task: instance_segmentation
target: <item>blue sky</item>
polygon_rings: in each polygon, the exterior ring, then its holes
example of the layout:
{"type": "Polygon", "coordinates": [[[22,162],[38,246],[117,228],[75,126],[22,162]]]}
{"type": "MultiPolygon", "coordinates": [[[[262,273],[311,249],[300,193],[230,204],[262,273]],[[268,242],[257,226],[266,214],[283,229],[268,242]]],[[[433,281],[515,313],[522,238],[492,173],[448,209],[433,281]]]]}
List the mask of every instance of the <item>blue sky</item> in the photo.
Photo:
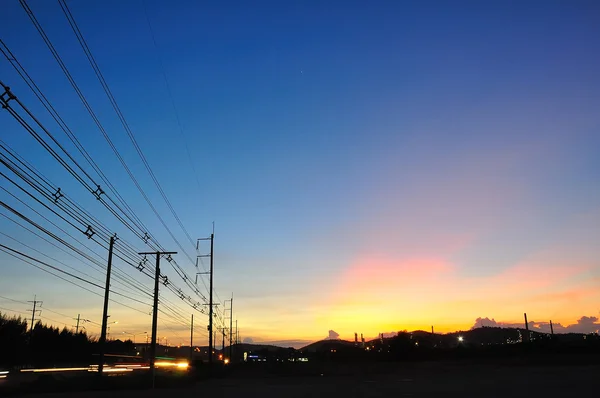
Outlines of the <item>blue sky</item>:
{"type": "MultiPolygon", "coordinates": [[[[569,271],[569,281],[550,280],[540,288],[540,295],[585,290],[600,274],[593,234],[597,231],[599,189],[598,176],[600,58],[599,6],[593,2],[532,1],[518,2],[310,2],[168,2],[152,1],[69,2],[69,6],[147,158],[181,219],[194,238],[210,234],[212,221],[216,222],[216,285],[221,299],[235,291],[237,314],[248,336],[258,340],[323,338],[330,328],[347,337],[359,329],[374,333],[422,326],[423,318],[402,316],[409,303],[394,295],[403,282],[371,292],[368,279],[353,271],[365,269],[385,279],[402,278],[400,270],[439,263],[452,270],[448,291],[458,286],[477,299],[476,285],[493,284],[516,269],[535,277],[538,263],[569,271]],[[359,316],[340,317],[354,292],[375,303],[395,296],[397,318],[391,323],[359,316]],[[180,133],[161,65],[164,69],[186,141],[180,133]],[[152,42],[146,12],[154,31],[157,47],[152,42]],[[198,184],[185,150],[189,146],[198,184]]],[[[0,34],[126,199],[163,244],[171,249],[173,242],[124,173],[17,1],[6,1],[0,34]]],[[[166,209],[110,106],[56,2],[28,2],[137,177],[182,243],[186,239],[166,209]]],[[[127,232],[76,185],[6,114],[1,112],[2,138],[124,237],[127,232]]],[[[524,311],[503,302],[506,294],[529,304],[529,292],[507,276],[507,284],[484,313],[461,307],[450,315],[434,302],[421,312],[450,328],[471,324],[475,318],[488,316],[508,322],[524,311]]],[[[45,301],[61,288],[37,270],[10,265],[0,283],[0,289],[21,300],[43,291],[45,301]]],[[[557,303],[555,310],[530,304],[541,317],[559,316],[566,325],[584,315],[598,316],[593,288],[587,296],[557,303]]],[[[0,63],[0,77],[43,121],[51,121],[4,58],[0,63]]],[[[99,319],[99,298],[82,293],[81,304],[99,319]]],[[[79,311],[67,298],[53,297],[52,308],[79,311]]],[[[417,280],[424,291],[445,286],[429,279],[417,280]]],[[[180,263],[192,274],[193,268],[182,254],[180,263]]],[[[145,317],[130,327],[144,328],[145,317]]],[[[21,240],[36,241],[21,230],[21,240]]]]}

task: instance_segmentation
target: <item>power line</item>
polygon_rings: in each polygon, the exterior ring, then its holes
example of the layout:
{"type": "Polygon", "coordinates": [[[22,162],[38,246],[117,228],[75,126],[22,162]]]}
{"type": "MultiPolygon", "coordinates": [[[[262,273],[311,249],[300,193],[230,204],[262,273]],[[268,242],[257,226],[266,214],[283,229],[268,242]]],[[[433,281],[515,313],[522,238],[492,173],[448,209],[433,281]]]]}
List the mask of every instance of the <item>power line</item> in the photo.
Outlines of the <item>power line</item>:
{"type": "MultiPolygon", "coordinates": [[[[82,145],[75,135],[56,110],[51,103],[38,86],[33,79],[4,42],[0,38],[0,50],[5,56],[9,62],[32,91],[48,112],[67,136],[90,165],[93,168],[110,190],[129,213],[128,219],[135,224],[138,223],[138,228],[148,231],[147,229],[131,208],[125,201],[116,189],[82,145]]],[[[111,202],[118,207],[114,201],[108,197],[111,202]]],[[[127,217],[127,212],[123,212],[127,217]]]]}
{"type": "MultiPolygon", "coordinates": [[[[0,201],[0,205],[4,207],[12,212],[24,220],[28,222],[40,230],[74,251],[83,256],[93,261],[89,256],[57,236],[41,226],[22,214],[11,207],[0,201]]],[[[6,190],[5,188],[0,186],[0,188],[8,193],[16,199],[28,207],[43,218],[58,228],[72,238],[74,238],[51,221],[21,200],[11,193],[6,190]]]]}
{"type": "Polygon", "coordinates": [[[10,311],[13,312],[26,315],[30,315],[28,313],[21,311],[19,311],[7,308],[1,307],[0,306],[0,310],[10,311]]]}
{"type": "MultiPolygon", "coordinates": [[[[21,4],[28,14],[34,25],[44,40],[44,41],[61,67],[90,114],[117,156],[140,192],[144,197],[161,223],[175,242],[186,256],[192,262],[191,258],[187,252],[173,234],[147,196],[129,169],[116,148],[106,133],[100,122],[96,116],[66,67],[39,23],[31,10],[23,0],[21,4]]],[[[148,171],[172,213],[184,231],[190,242],[193,245],[191,238],[185,229],[179,218],[151,169],[148,163],[127,124],[112,94],[91,54],[88,47],[86,54],[90,62],[94,68],[111,102],[132,142],[136,148],[136,150],[144,163],[148,171]]],[[[4,86],[9,98],[4,104],[9,111],[34,137],[61,163],[61,158],[39,137],[33,128],[26,123],[7,103],[13,98],[47,134],[79,168],[83,170],[58,142],[52,136],[48,130],[42,126],[39,122],[10,91],[8,87],[4,86]]],[[[96,195],[97,199],[102,200],[100,195],[105,193],[98,189],[94,191],[89,191],[96,195]]],[[[78,177],[63,160],[62,164],[74,177],[78,177]]],[[[192,287],[188,281],[178,272],[186,284],[197,294],[197,288],[192,287]]],[[[81,35],[81,43],[85,51],[87,45],[81,35]]],[[[107,206],[126,226],[128,224],[111,209],[107,206]]],[[[54,111],[53,118],[55,111],[49,103],[46,107],[50,113],[50,108],[54,111]]],[[[11,55],[9,60],[15,58],[8,48],[7,53],[11,55]]],[[[41,94],[37,96],[41,100],[46,98],[41,94]]],[[[29,76],[26,72],[19,74],[22,76],[29,76]]],[[[32,85],[28,83],[30,87],[37,87],[33,81],[32,85]]],[[[58,115],[55,118],[59,124],[58,115]]],[[[78,31],[77,26],[72,27],[78,31]]],[[[79,179],[81,183],[85,183],[83,180],[79,179]]],[[[59,119],[62,123],[63,126],[65,122],[59,119]]],[[[135,231],[129,226],[129,230],[135,231]]],[[[87,185],[88,190],[92,189],[87,185]]],[[[179,271],[183,271],[179,266],[179,271]]],[[[148,243],[147,238],[144,242],[148,243]]],[[[142,240],[147,234],[146,232],[142,240]]],[[[7,58],[10,57],[6,54],[7,58]]],[[[136,234],[140,237],[139,233],[136,234]]],[[[89,175],[86,174],[90,179],[89,175]]]]}
{"type": "MultiPolygon", "coordinates": [[[[66,3],[67,2],[59,2],[63,11],[85,54],[101,85],[135,149],[149,174],[174,217],[186,235],[193,247],[193,241],[181,221],[167,197],[150,166],[126,120],[101,71],[86,41],[66,3]]],[[[31,10],[26,4],[24,0],[20,0],[22,5],[26,10],[30,18],[43,38],[49,48],[54,48],[31,10]]],[[[55,49],[52,53],[62,67],[64,64],[55,49]]],[[[68,71],[65,65],[63,71],[68,71]]]]}
{"type": "Polygon", "coordinates": [[[0,298],[17,303],[28,305],[28,303],[26,301],[22,301],[9,298],[4,296],[0,296],[0,298]]]}
{"type": "MultiPolygon", "coordinates": [[[[145,243],[149,243],[151,238],[148,236],[146,228],[143,228],[141,232],[134,230],[131,224],[128,223],[119,213],[123,214],[126,217],[131,217],[123,210],[117,205],[113,202],[119,211],[118,212],[111,208],[106,201],[104,201],[103,197],[109,198],[93,180],[85,171],[74,159],[66,150],[39,121],[10,91],[6,85],[2,84],[5,90],[5,92],[2,96],[4,108],[6,108],[11,115],[47,150],[64,168],[90,192],[100,201],[101,201],[108,210],[114,215],[127,227],[139,237],[142,235],[141,238],[145,240],[145,243]],[[48,136],[54,142],[73,164],[75,164],[76,168],[80,170],[93,184],[90,184],[84,180],[81,176],[78,175],[74,168],[69,165],[49,144],[44,141],[41,137],[30,124],[26,122],[24,118],[19,115],[14,109],[13,110],[7,102],[13,100],[15,100],[19,105],[27,114],[48,136]]],[[[149,172],[155,181],[155,183],[161,194],[165,200],[165,201],[171,210],[174,216],[186,234],[191,243],[189,235],[185,229],[179,218],[176,214],[166,195],[158,183],[150,167],[142,153],[141,152],[140,156],[147,166],[149,172]]],[[[176,267],[183,273],[184,277],[183,278],[185,282],[187,277],[187,281],[186,284],[194,291],[198,294],[197,288],[195,288],[189,285],[189,278],[185,273],[179,266],[175,264],[176,267]]],[[[172,233],[168,228],[163,219],[163,224],[179,246],[191,261],[191,259],[185,250],[181,246],[172,233]]],[[[43,31],[40,32],[41,28],[38,22],[36,25],[37,20],[35,21],[32,20],[38,29],[38,30],[46,42],[47,37],[43,31]]],[[[49,38],[46,43],[49,47],[54,56],[60,58],[49,41],[49,38]]],[[[28,13],[31,18],[35,19],[29,8],[22,0],[21,3],[24,7],[28,13]]],[[[83,221],[82,214],[80,211],[78,216],[71,214],[71,216],[77,218],[81,222],[83,221]]],[[[131,134],[130,138],[134,144],[136,146],[135,138],[131,134]]],[[[43,193],[44,192],[37,191],[43,194],[48,199],[50,199],[47,192],[43,193]]],[[[69,222],[57,213],[54,212],[53,213],[64,220],[62,221],[69,222]]],[[[31,195],[29,196],[35,200],[39,203],[43,205],[38,199],[31,195]]],[[[122,260],[132,265],[131,263],[121,256],[119,256],[122,260]]],[[[140,225],[136,222],[132,222],[136,227],[140,225]]],[[[98,168],[97,172],[100,174],[101,170],[98,168]]],[[[72,211],[77,211],[77,209],[71,208],[72,211]]],[[[54,118],[54,114],[49,110],[49,111],[54,118]]],[[[139,150],[139,146],[138,145],[135,150],[139,150]]],[[[50,231],[42,229],[46,233],[50,231]]],[[[85,103],[85,98],[81,98],[85,103]]],[[[55,118],[60,125],[60,121],[55,118]]],[[[126,125],[126,123],[123,118],[124,125],[126,125]]],[[[80,151],[84,150],[81,146],[80,151]]],[[[18,184],[15,185],[22,189],[18,184]]],[[[38,94],[34,89],[34,93],[38,94]]],[[[41,100],[39,95],[37,98],[41,100]]],[[[37,188],[33,184],[32,187],[37,188]]],[[[128,127],[127,125],[126,130],[127,132],[128,127]]],[[[63,208],[64,211],[68,211],[67,210],[63,208]]],[[[121,252],[125,255],[125,252],[121,252]]],[[[59,60],[59,65],[61,62],[59,60]]],[[[74,82],[72,80],[72,85],[74,82]]],[[[83,156],[87,159],[85,155],[83,156]]],[[[65,72],[68,73],[68,70],[65,72]]],[[[131,218],[128,219],[131,221],[131,218]]],[[[32,87],[30,84],[30,88],[32,87]]],[[[43,104],[45,104],[43,100],[43,104]]],[[[44,207],[48,208],[47,206],[44,207]]],[[[133,212],[130,213],[134,214],[133,212]]],[[[73,224],[70,225],[74,226],[73,224]]],[[[80,94],[80,92],[77,93],[80,94]]]]}
{"type": "MultiPolygon", "coordinates": [[[[0,159],[1,162],[12,171],[45,196],[48,200],[52,202],[68,214],[81,223],[89,226],[88,222],[91,222],[97,229],[99,221],[90,214],[80,208],[73,202],[69,200],[67,196],[62,193],[58,196],[54,196],[54,202],[47,192],[42,192],[40,188],[35,185],[28,177],[33,177],[27,171],[23,170],[20,166],[13,163],[9,164],[4,160],[0,159]],[[76,208],[80,209],[78,214],[85,213],[84,217],[89,217],[85,220],[83,220],[78,216],[74,216],[69,212],[74,209],[71,207],[65,208],[62,204],[61,198],[63,198],[71,203],[73,203],[76,208]]],[[[60,189],[55,188],[51,182],[30,166],[16,154],[7,146],[0,144],[0,147],[5,150],[15,159],[39,178],[55,192],[60,192],[60,189]]],[[[109,230],[100,223],[100,229],[104,229],[106,235],[109,236],[109,230]]],[[[10,181],[15,185],[25,192],[22,187],[11,180],[10,181]]],[[[134,285],[134,287],[147,294],[147,292],[134,285]]],[[[32,195],[28,193],[29,197],[33,197],[32,195]]],[[[57,214],[51,208],[50,210],[57,214]]],[[[49,207],[44,205],[47,209],[49,207]]],[[[39,202],[35,197],[34,199],[39,202]]]]}
{"type": "MultiPolygon", "coordinates": [[[[58,268],[23,253],[19,251],[6,246],[0,243],[0,250],[18,259],[54,276],[91,293],[102,297],[102,295],[88,288],[52,272],[47,269],[36,264],[36,263],[41,264],[56,271],[74,278],[95,287],[103,288],[101,286],[94,283],[78,277],[58,268]]],[[[141,313],[146,313],[146,312],[130,306],[119,301],[110,299],[112,301],[141,313]]]]}
{"type": "Polygon", "coordinates": [[[102,288],[102,286],[73,274],[51,265],[43,261],[34,258],[24,253],[17,250],[11,248],[0,243],[0,248],[6,253],[13,255],[15,257],[21,256],[25,258],[45,266],[55,271],[69,276],[80,281],[88,284],[95,287],[102,288]]]}
{"type": "MultiPolygon", "coordinates": [[[[194,177],[198,187],[199,193],[202,193],[202,188],[199,179],[197,171],[194,164],[180,117],[174,99],[164,65],[155,36],[153,27],[150,20],[145,2],[145,0],[142,0],[142,3],[154,47],[155,48],[160,67],[162,73],[173,110],[182,139],[194,177]]],[[[59,2],[64,3],[66,8],[66,2],[63,0],[59,0],[59,2]]]]}

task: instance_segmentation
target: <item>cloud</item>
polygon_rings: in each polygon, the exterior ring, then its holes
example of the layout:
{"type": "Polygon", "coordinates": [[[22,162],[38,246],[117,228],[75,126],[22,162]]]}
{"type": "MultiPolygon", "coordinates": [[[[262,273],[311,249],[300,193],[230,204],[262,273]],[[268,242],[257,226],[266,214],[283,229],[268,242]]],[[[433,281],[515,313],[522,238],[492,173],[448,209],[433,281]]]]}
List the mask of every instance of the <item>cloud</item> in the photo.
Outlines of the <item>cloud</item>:
{"type": "MultiPolygon", "coordinates": [[[[600,328],[599,318],[594,316],[582,316],[577,321],[577,323],[568,325],[564,325],[560,323],[553,323],[553,329],[555,333],[590,333],[597,332],[600,328]]],[[[523,328],[525,327],[524,323],[499,322],[492,318],[492,319],[487,317],[483,318],[480,317],[476,319],[474,324],[471,329],[474,329],[482,326],[489,327],[514,328],[523,328]]],[[[550,332],[550,322],[544,322],[528,321],[529,330],[546,333],[550,332]]]]}
{"type": "Polygon", "coordinates": [[[253,338],[249,337],[247,337],[243,339],[243,343],[250,344],[254,343],[254,342],[253,338]]]}
{"type": "Polygon", "coordinates": [[[329,330],[329,332],[328,339],[332,340],[339,339],[339,334],[336,332],[332,330],[329,330]]]}

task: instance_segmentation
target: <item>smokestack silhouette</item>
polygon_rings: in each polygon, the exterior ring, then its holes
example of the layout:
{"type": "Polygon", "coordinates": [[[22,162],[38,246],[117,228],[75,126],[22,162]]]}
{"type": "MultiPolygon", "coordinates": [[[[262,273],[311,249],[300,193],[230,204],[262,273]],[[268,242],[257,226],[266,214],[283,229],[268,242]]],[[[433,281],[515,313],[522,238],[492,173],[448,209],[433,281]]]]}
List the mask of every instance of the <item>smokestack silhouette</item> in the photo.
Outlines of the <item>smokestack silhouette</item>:
{"type": "Polygon", "coordinates": [[[434,334],[434,327],[432,324],[431,329],[431,333],[434,334]]]}
{"type": "Polygon", "coordinates": [[[361,338],[362,346],[364,349],[365,344],[365,340],[363,335],[361,332],[361,338]]]}
{"type": "Polygon", "coordinates": [[[355,337],[355,346],[359,345],[358,344],[358,336],[356,332],[354,333],[355,337]]]}

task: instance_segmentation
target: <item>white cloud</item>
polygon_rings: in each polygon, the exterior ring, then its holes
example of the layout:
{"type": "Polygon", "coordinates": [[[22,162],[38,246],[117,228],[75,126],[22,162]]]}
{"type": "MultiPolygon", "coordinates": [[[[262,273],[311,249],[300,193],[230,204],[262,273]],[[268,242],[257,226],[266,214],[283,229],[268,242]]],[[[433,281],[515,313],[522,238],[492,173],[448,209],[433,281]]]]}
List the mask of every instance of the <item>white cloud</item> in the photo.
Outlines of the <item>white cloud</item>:
{"type": "MultiPolygon", "coordinates": [[[[560,323],[553,323],[553,329],[555,333],[592,333],[600,330],[600,325],[598,317],[592,316],[582,316],[575,324],[563,325],[560,323]]],[[[485,317],[476,319],[472,329],[483,326],[490,327],[513,328],[523,328],[525,327],[524,323],[499,322],[492,318],[485,317]]],[[[550,333],[550,322],[544,322],[528,321],[529,330],[546,333],[550,333]]]]}

